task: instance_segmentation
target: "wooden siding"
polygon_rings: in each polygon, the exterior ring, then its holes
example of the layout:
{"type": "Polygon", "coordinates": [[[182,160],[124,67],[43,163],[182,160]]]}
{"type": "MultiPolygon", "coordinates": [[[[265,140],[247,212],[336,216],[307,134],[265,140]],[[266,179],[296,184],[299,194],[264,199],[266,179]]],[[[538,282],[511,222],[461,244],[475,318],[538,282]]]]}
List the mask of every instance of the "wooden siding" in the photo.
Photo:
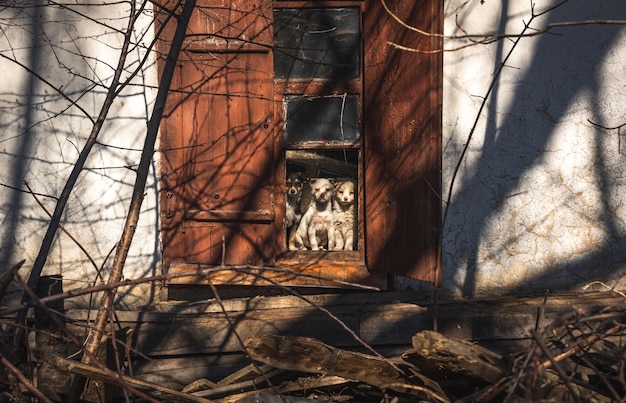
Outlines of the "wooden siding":
{"type": "MultiPolygon", "coordinates": [[[[386,292],[333,295],[319,295],[307,296],[308,303],[294,296],[256,297],[223,301],[222,307],[214,300],[191,303],[175,303],[157,304],[142,312],[116,312],[121,325],[133,328],[134,348],[132,373],[142,379],[170,387],[179,388],[196,379],[205,378],[215,381],[250,362],[242,352],[240,341],[252,337],[269,334],[313,337],[334,346],[362,351],[360,343],[341,325],[327,314],[314,307],[311,302],[329,311],[364,341],[384,354],[396,355],[410,346],[412,336],[419,331],[432,329],[435,307],[431,301],[421,298],[412,292],[386,292]],[[228,312],[230,321],[225,318],[222,308],[228,312]]],[[[581,296],[555,296],[548,298],[545,304],[543,297],[440,301],[437,306],[438,330],[444,335],[454,339],[475,341],[486,346],[499,346],[500,351],[516,351],[531,339],[535,326],[544,326],[560,315],[573,309],[622,304],[624,299],[614,294],[589,294],[581,296]]],[[[84,330],[78,325],[87,319],[87,312],[82,310],[69,310],[70,329],[79,332],[84,330]]]]}

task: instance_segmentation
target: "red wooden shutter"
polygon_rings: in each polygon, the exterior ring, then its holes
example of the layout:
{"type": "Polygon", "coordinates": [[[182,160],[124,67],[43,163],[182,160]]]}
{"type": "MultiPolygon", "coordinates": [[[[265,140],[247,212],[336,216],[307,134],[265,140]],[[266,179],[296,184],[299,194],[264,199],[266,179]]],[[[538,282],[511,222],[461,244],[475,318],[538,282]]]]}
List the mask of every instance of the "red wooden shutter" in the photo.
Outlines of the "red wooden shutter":
{"type": "Polygon", "coordinates": [[[274,172],[275,166],[273,121],[273,74],[271,21],[272,17],[271,2],[246,0],[218,1],[210,0],[199,3],[188,30],[188,39],[181,57],[177,80],[173,84],[167,119],[163,127],[162,208],[163,246],[166,265],[193,263],[211,265],[222,264],[269,264],[274,258],[274,172]]]}
{"type": "MultiPolygon", "coordinates": [[[[440,224],[441,154],[442,53],[418,53],[395,49],[389,45],[389,41],[428,52],[442,48],[442,41],[438,37],[421,35],[402,26],[389,15],[379,0],[367,0],[364,14],[365,38],[364,122],[366,259],[369,270],[384,271],[431,282],[437,281],[436,276],[440,224]]],[[[441,0],[386,0],[387,5],[396,16],[411,26],[433,33],[442,33],[443,16],[441,0]]]]}

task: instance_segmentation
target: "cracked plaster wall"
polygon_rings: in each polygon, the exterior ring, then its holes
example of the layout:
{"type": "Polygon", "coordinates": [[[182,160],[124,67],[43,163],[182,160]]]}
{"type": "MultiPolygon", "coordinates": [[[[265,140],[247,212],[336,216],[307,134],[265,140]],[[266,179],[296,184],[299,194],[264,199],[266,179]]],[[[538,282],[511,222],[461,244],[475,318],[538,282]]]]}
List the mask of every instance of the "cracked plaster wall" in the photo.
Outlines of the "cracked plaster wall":
{"type": "MultiPolygon", "coordinates": [[[[452,295],[511,294],[543,293],[547,288],[554,292],[578,292],[591,282],[600,281],[611,287],[625,289],[626,243],[623,238],[626,228],[626,139],[620,139],[619,130],[607,130],[598,126],[615,127],[626,123],[626,26],[598,24],[551,29],[550,33],[521,39],[506,63],[481,112],[480,107],[500,63],[507,57],[514,43],[514,37],[486,45],[471,46],[444,54],[443,161],[444,195],[448,190],[463,148],[467,143],[467,153],[460,166],[452,192],[452,200],[444,232],[443,256],[444,289],[452,295]],[[468,138],[479,112],[479,118],[470,143],[468,138]]],[[[488,1],[446,1],[445,34],[503,32],[519,35],[528,21],[533,29],[544,29],[551,23],[597,19],[626,21],[626,3],[616,0],[597,2],[571,0],[542,16],[532,17],[529,1],[500,2],[488,1]]],[[[535,1],[536,14],[556,5],[557,1],[535,1]]],[[[446,40],[446,49],[466,45],[468,40],[446,40]]],[[[606,289],[597,283],[586,290],[606,289]]]]}
{"type": "MultiPolygon", "coordinates": [[[[51,213],[93,125],[87,115],[94,119],[98,115],[120,54],[123,36],[115,29],[122,30],[128,25],[129,3],[111,2],[97,6],[77,5],[59,7],[37,0],[18,4],[14,7],[0,7],[0,68],[3,78],[0,90],[0,182],[3,186],[0,195],[0,274],[18,260],[27,260],[20,274],[27,279],[49,222],[49,217],[43,208],[51,213]],[[24,180],[37,195],[43,207],[29,194],[14,189],[27,190],[24,180]],[[31,68],[32,74],[11,59],[31,68]],[[68,98],[81,107],[72,106],[68,98]]],[[[156,73],[153,57],[114,101],[101,133],[79,178],[62,218],[62,224],[76,241],[61,231],[56,235],[43,275],[63,275],[65,289],[87,286],[107,278],[112,259],[112,251],[121,234],[135,177],[132,168],[139,162],[147,121],[155,93],[156,73]],[[95,275],[98,269],[104,274],[99,280],[95,275]]],[[[126,276],[135,278],[156,273],[159,261],[156,204],[156,182],[154,171],[149,181],[138,229],[139,239],[133,243],[127,262],[126,276]]],[[[121,80],[128,78],[137,69],[138,59],[146,55],[145,46],[152,35],[151,16],[147,11],[135,26],[133,42],[147,41],[132,48],[121,80]]],[[[150,285],[120,289],[119,295],[124,295],[124,304],[133,305],[145,304],[153,298],[155,292],[150,285]]],[[[87,303],[80,299],[70,299],[65,306],[87,303]]],[[[9,297],[19,294],[12,288],[9,297]]]]}
{"type": "MultiPolygon", "coordinates": [[[[626,29],[616,24],[554,29],[551,34],[522,39],[488,98],[457,176],[444,235],[444,288],[451,295],[543,293],[546,288],[560,292],[577,291],[595,279],[624,290],[626,194],[626,139],[620,140],[617,130],[602,130],[589,121],[611,128],[625,123],[626,29]]],[[[20,187],[26,179],[37,193],[58,195],[92,124],[77,111],[59,116],[67,105],[39,80],[32,80],[20,66],[2,61],[4,80],[0,94],[0,165],[0,183],[20,187]]],[[[94,260],[106,270],[111,261],[106,259],[118,238],[135,174],[124,166],[134,165],[140,156],[123,149],[140,149],[154,88],[143,84],[156,84],[156,70],[149,65],[115,104],[100,141],[122,148],[98,146],[77,186],[64,218],[67,229],[80,239],[94,260]]],[[[0,15],[5,23],[0,40],[2,53],[35,63],[36,71],[77,98],[90,84],[109,81],[119,46],[107,42],[116,36],[99,24],[79,28],[74,14],[27,7],[14,16],[9,8],[0,15]],[[37,53],[25,54],[35,35],[37,53]],[[62,46],[75,46],[76,52],[61,51],[62,46]],[[20,26],[32,19],[36,24],[20,26]]],[[[443,165],[444,195],[454,171],[495,70],[513,44],[511,39],[444,53],[443,165]]],[[[33,261],[46,227],[46,215],[30,195],[5,191],[0,196],[2,211],[3,263],[24,258],[33,261]]],[[[498,32],[519,33],[530,16],[530,1],[503,2],[446,0],[445,31],[448,35],[462,34],[455,21],[470,33],[498,32]]],[[[154,175],[148,186],[142,219],[127,265],[131,278],[158,272],[158,240],[154,175]]],[[[550,22],[589,19],[626,19],[626,4],[621,0],[602,1],[570,0],[558,9],[533,21],[532,27],[541,28],[550,22]]],[[[65,236],[59,236],[48,265],[49,272],[61,270],[65,280],[81,286],[94,270],[81,251],[65,236]]],[[[154,289],[128,289],[128,305],[147,304],[154,296],[154,289]]],[[[101,7],[100,11],[110,24],[125,24],[123,6],[101,7]]],[[[81,105],[93,115],[102,103],[102,89],[81,98],[81,105]]],[[[445,40],[447,48],[468,44],[466,40],[445,40]]],[[[534,10],[541,11],[553,3],[537,0],[534,10]]],[[[55,204],[45,196],[41,199],[50,212],[55,204]]]]}

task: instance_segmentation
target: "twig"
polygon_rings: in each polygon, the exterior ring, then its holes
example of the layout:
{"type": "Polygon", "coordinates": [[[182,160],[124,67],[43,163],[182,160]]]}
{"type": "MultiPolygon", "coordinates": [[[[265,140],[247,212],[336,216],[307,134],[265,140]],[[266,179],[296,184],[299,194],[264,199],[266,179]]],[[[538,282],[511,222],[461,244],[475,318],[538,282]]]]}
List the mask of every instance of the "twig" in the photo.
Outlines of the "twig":
{"type": "MultiPolygon", "coordinates": [[[[102,279],[101,274],[101,270],[96,263],[84,246],[66,229],[64,225],[59,224],[59,229],[65,233],[78,247],[85,255],[96,271],[96,277],[102,279]]],[[[23,181],[24,184],[28,190],[28,191],[33,197],[36,202],[47,215],[52,219],[52,214],[48,210],[38,198],[36,194],[29,185],[28,181],[23,181]]]]}
{"type": "Polygon", "coordinates": [[[594,281],[590,283],[589,283],[582,287],[583,292],[593,285],[597,284],[601,285],[606,288],[610,291],[624,298],[626,298],[626,293],[617,290],[613,287],[608,286],[607,284],[601,281],[594,281]]]}
{"type": "Polygon", "coordinates": [[[612,130],[617,130],[618,148],[618,153],[621,154],[621,136],[622,138],[621,130],[625,125],[626,127],[626,123],[613,127],[607,127],[594,122],[589,119],[587,119],[588,122],[594,126],[602,128],[602,129],[611,131],[612,130]]]}
{"type": "MultiPolygon", "coordinates": [[[[121,280],[125,263],[139,219],[146,185],[149,174],[160,124],[178,59],[189,21],[195,6],[195,0],[189,0],[184,3],[181,13],[178,18],[178,23],[161,78],[152,115],[149,121],[144,146],[137,171],[137,175],[126,220],[113,262],[108,282],[113,285],[121,280]]],[[[101,341],[109,314],[109,310],[113,309],[113,304],[117,288],[113,288],[103,295],[95,322],[95,328],[85,347],[85,351],[94,354],[101,341]]],[[[81,377],[76,377],[72,386],[71,395],[77,398],[84,387],[85,379],[81,377]]],[[[87,354],[82,360],[88,364],[91,360],[87,354]]],[[[127,36],[132,33],[132,23],[128,28],[127,36]]],[[[133,16],[130,20],[134,23],[137,14],[132,14],[133,16]]],[[[134,8],[134,2],[130,6],[134,8]]]]}
{"type": "Polygon", "coordinates": [[[23,260],[13,265],[7,272],[6,272],[0,276],[0,301],[3,299],[7,288],[11,281],[13,281],[15,275],[19,270],[22,266],[26,260],[23,260]]]}
{"type": "Polygon", "coordinates": [[[532,360],[534,355],[538,353],[534,350],[530,350],[532,351],[525,355],[526,357],[522,366],[519,370],[513,372],[517,372],[516,376],[512,380],[510,384],[509,390],[507,394],[503,400],[504,402],[508,402],[512,400],[516,389],[521,382],[527,370],[531,365],[532,360]]]}
{"type": "Polygon", "coordinates": [[[511,47],[496,70],[480,105],[464,145],[460,156],[454,169],[453,174],[448,189],[446,199],[447,203],[443,215],[439,243],[442,244],[444,231],[446,225],[447,219],[452,202],[452,195],[455,183],[464,160],[482,115],[482,112],[485,107],[492,92],[506,64],[514,52],[524,35],[530,28],[530,26],[537,17],[542,15],[559,7],[569,0],[564,0],[547,10],[538,14],[534,13],[534,5],[531,11],[531,16],[528,23],[524,23],[524,27],[519,36],[517,36],[511,47]]]}
{"type": "MultiPolygon", "coordinates": [[[[78,362],[69,360],[47,353],[42,353],[42,358],[60,369],[105,382],[110,384],[119,385],[120,383],[127,384],[143,389],[149,389],[163,393],[171,397],[175,397],[181,401],[206,403],[210,403],[211,401],[203,398],[184,393],[164,387],[160,385],[144,381],[127,376],[114,373],[93,367],[93,366],[78,362]]],[[[147,395],[142,393],[143,397],[151,401],[157,402],[157,400],[147,395]]]]}
{"type": "Polygon", "coordinates": [[[580,402],[579,396],[574,390],[568,377],[563,370],[559,365],[546,346],[539,334],[533,330],[531,333],[537,344],[537,345],[550,362],[552,366],[556,371],[560,378],[562,380],[576,402],[580,402]]]}
{"type": "Polygon", "coordinates": [[[539,310],[537,319],[535,327],[535,331],[538,331],[542,329],[545,315],[545,309],[547,302],[549,294],[549,289],[546,289],[544,296],[544,298],[539,310]]]}
{"type": "MultiPolygon", "coordinates": [[[[250,270],[271,271],[281,273],[287,273],[291,275],[322,280],[337,283],[335,284],[345,285],[360,289],[378,291],[378,288],[334,279],[310,274],[304,274],[288,269],[264,266],[236,265],[237,266],[213,267],[209,267],[187,272],[169,273],[136,279],[122,280],[116,283],[93,286],[66,291],[66,292],[49,296],[41,299],[43,303],[53,302],[58,300],[71,298],[103,291],[107,291],[121,287],[130,286],[157,281],[165,281],[189,276],[203,277],[215,272],[224,271],[237,271],[243,273],[250,274],[250,270]]],[[[30,301],[25,303],[10,307],[0,309],[0,316],[6,316],[32,307],[34,304],[30,301]]],[[[289,288],[274,282],[273,283],[289,291],[289,288]]],[[[259,274],[255,274],[257,277],[271,281],[259,274]]]]}
{"type": "Polygon", "coordinates": [[[554,364],[574,355],[586,348],[590,346],[594,343],[604,338],[609,334],[613,333],[621,329],[621,326],[618,325],[602,333],[593,334],[584,338],[583,340],[577,341],[575,345],[566,351],[562,353],[557,356],[545,361],[541,364],[543,368],[547,368],[554,364]]]}
{"type": "MultiPolygon", "coordinates": [[[[458,14],[456,17],[456,25],[464,33],[461,35],[447,35],[423,30],[406,23],[390,10],[385,1],[381,0],[381,3],[388,14],[399,24],[406,29],[427,37],[441,38],[445,40],[455,40],[468,39],[470,43],[451,48],[447,48],[443,47],[439,49],[429,50],[423,50],[411,47],[401,45],[397,43],[389,41],[388,44],[393,47],[405,51],[423,54],[433,54],[447,52],[454,52],[474,46],[490,44],[504,39],[521,38],[530,38],[548,33],[555,28],[591,25],[626,25],[626,20],[586,20],[580,21],[558,22],[548,24],[546,28],[528,33],[524,31],[520,34],[502,33],[468,34],[458,22],[458,14]]],[[[570,0],[563,0],[562,2],[534,16],[539,16],[551,11],[570,0]]]]}
{"type": "MultiPolygon", "coordinates": [[[[93,123],[91,131],[67,180],[60,195],[38,253],[35,259],[28,281],[28,287],[35,288],[44,267],[53,244],[56,233],[60,225],[61,219],[66,205],[82,171],[107,117],[114,100],[126,62],[131,37],[133,33],[133,27],[139,15],[131,13],[125,35],[117,66],[111,83],[97,119],[90,118],[93,123]]],[[[17,326],[14,339],[14,346],[21,347],[23,343],[22,326],[17,326]]],[[[16,317],[16,325],[25,323],[26,311],[21,311],[16,317]]],[[[22,298],[22,302],[28,302],[25,294],[22,298]]],[[[134,11],[135,3],[131,2],[132,11],[134,11]]]]}
{"type": "MultiPolygon", "coordinates": [[[[278,395],[281,393],[270,383],[269,378],[273,377],[284,372],[284,370],[274,368],[266,373],[261,371],[262,375],[253,379],[239,382],[233,384],[221,385],[211,389],[192,392],[192,395],[205,398],[215,397],[235,392],[243,392],[263,385],[265,381],[269,386],[267,390],[278,395]]],[[[255,363],[255,367],[259,370],[259,365],[255,363]]]]}
{"type": "MultiPolygon", "coordinates": [[[[62,331],[77,347],[81,346],[80,340],[71,332],[67,328],[63,322],[59,319],[62,315],[58,312],[49,308],[43,304],[36,294],[27,285],[21,278],[19,275],[15,275],[16,279],[19,285],[21,285],[24,290],[28,295],[30,300],[37,306],[47,311],[49,316],[55,323],[58,329],[62,331]]],[[[85,350],[84,354],[88,356],[93,364],[113,378],[117,379],[116,377],[118,374],[105,367],[103,363],[100,362],[96,359],[95,354],[85,350]]],[[[118,380],[117,384],[126,390],[129,390],[136,395],[140,397],[149,398],[148,396],[126,384],[118,380]]],[[[68,401],[73,401],[73,399],[68,399],[68,401]]]]}
{"type": "MultiPolygon", "coordinates": [[[[0,183],[0,186],[3,187],[19,192],[24,193],[30,193],[29,191],[13,186],[2,183],[0,183]]],[[[44,194],[36,193],[38,196],[43,197],[54,199],[54,200],[58,200],[58,197],[50,195],[44,194]]]]}
{"type": "MultiPolygon", "coordinates": [[[[248,356],[250,356],[246,349],[244,341],[239,334],[229,314],[222,301],[218,291],[215,286],[211,283],[209,283],[210,287],[214,294],[216,300],[224,316],[228,323],[229,327],[235,336],[245,354],[248,356]]],[[[270,387],[274,388],[274,386],[271,382],[268,375],[262,369],[257,363],[253,361],[253,365],[261,375],[261,376],[267,383],[270,387]]],[[[222,235],[222,246],[223,250],[222,261],[222,265],[224,264],[225,248],[225,240],[222,235]]],[[[274,392],[278,394],[275,390],[274,392]]]]}
{"type": "Polygon", "coordinates": [[[588,367],[593,370],[600,379],[609,392],[611,393],[612,397],[615,401],[619,401],[623,402],[625,397],[620,396],[611,383],[606,378],[602,372],[591,362],[583,355],[580,360],[588,367]]]}
{"type": "Polygon", "coordinates": [[[441,402],[448,403],[451,401],[445,396],[443,396],[428,388],[422,386],[402,383],[391,383],[385,386],[392,389],[399,390],[406,389],[424,393],[435,400],[441,402]]]}
{"type": "Polygon", "coordinates": [[[589,119],[587,119],[588,122],[593,125],[601,128],[607,130],[618,130],[625,126],[626,126],[626,123],[624,123],[620,125],[614,127],[610,127],[604,126],[589,119]]]}
{"type": "Polygon", "coordinates": [[[52,403],[52,401],[50,400],[31,383],[12,363],[3,356],[0,356],[0,364],[4,365],[7,369],[21,384],[25,386],[28,391],[39,399],[43,402],[48,403],[52,403]]]}

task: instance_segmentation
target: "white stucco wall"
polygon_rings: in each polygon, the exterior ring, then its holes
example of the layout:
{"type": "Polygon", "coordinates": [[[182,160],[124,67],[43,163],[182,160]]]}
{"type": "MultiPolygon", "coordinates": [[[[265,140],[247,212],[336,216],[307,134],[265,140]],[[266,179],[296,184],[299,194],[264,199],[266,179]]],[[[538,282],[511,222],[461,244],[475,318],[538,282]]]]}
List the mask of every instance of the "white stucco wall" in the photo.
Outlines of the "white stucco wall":
{"type": "MultiPolygon", "coordinates": [[[[502,294],[513,293],[576,292],[591,281],[601,281],[612,287],[625,288],[626,244],[623,238],[626,231],[626,177],[624,171],[626,144],[621,144],[618,130],[602,130],[590,121],[608,128],[626,124],[625,80],[626,56],[626,26],[599,24],[556,28],[549,33],[521,39],[508,60],[482,110],[480,106],[499,66],[509,54],[515,38],[444,53],[443,159],[444,195],[449,190],[455,167],[478,115],[479,119],[455,180],[444,235],[444,266],[445,290],[455,295],[502,294]]],[[[532,20],[528,34],[544,29],[551,23],[588,20],[626,20],[626,3],[618,0],[599,1],[571,0],[544,15],[533,18],[530,7],[533,3],[536,16],[559,2],[546,0],[502,2],[486,0],[483,5],[478,1],[446,1],[445,34],[451,36],[466,33],[494,33],[521,34],[525,24],[532,20]]],[[[446,40],[447,49],[468,45],[467,39],[446,40]]]]}
{"type": "MultiPolygon", "coordinates": [[[[443,238],[444,290],[452,296],[513,293],[576,292],[594,280],[626,290],[626,281],[622,280],[626,267],[626,176],[623,163],[626,156],[626,138],[623,145],[618,130],[604,130],[589,122],[612,128],[626,123],[626,51],[626,26],[600,24],[552,29],[550,33],[521,39],[489,94],[484,109],[479,110],[496,71],[513,45],[512,38],[470,47],[467,39],[445,39],[446,49],[464,48],[444,53],[443,159],[444,197],[447,193],[465,143],[468,148],[455,180],[443,238]]],[[[11,189],[27,190],[22,181],[27,181],[39,198],[50,212],[93,125],[85,113],[95,120],[119,56],[122,35],[113,29],[127,25],[128,5],[114,3],[105,6],[71,7],[107,25],[86,21],[77,12],[58,8],[7,8],[0,10],[0,70],[2,77],[0,88],[0,195],[0,263],[4,267],[23,258],[28,261],[22,273],[26,278],[47,227],[47,216],[31,195],[11,189]],[[83,111],[61,97],[43,78],[78,104],[83,111]],[[39,79],[12,60],[31,66],[39,79]]],[[[94,151],[80,177],[64,216],[64,227],[82,244],[98,267],[110,268],[112,252],[121,232],[136,174],[129,167],[138,163],[157,81],[153,55],[114,103],[94,151]]],[[[531,18],[530,1],[445,1],[445,35],[492,33],[519,34],[531,18]]],[[[126,267],[127,279],[159,273],[158,208],[156,197],[156,172],[151,172],[141,219],[126,267]]],[[[532,20],[532,28],[541,29],[554,22],[596,19],[626,20],[626,3],[621,0],[570,0],[553,11],[532,20]]],[[[93,283],[95,268],[67,235],[59,232],[44,274],[62,274],[67,288],[93,283]]],[[[136,26],[134,40],[140,44],[132,50],[124,77],[136,68],[152,38],[151,15],[148,11],[136,26]]],[[[154,301],[157,289],[147,286],[123,290],[123,305],[130,307],[154,301]]],[[[557,1],[535,0],[535,13],[545,10],[557,1]]]]}
{"type": "MultiPolygon", "coordinates": [[[[1,237],[0,262],[4,266],[26,258],[22,274],[26,280],[48,225],[48,216],[31,195],[13,189],[27,190],[23,182],[27,181],[34,192],[51,197],[38,196],[49,213],[55,209],[55,197],[59,196],[99,113],[120,56],[123,32],[128,23],[129,7],[127,3],[111,2],[110,6],[98,1],[96,6],[34,7],[38,2],[21,2],[14,8],[3,8],[0,12],[0,63],[2,76],[0,90],[0,182],[3,186],[0,196],[1,237]],[[18,64],[27,65],[34,73],[29,72],[18,64]]],[[[113,249],[120,236],[135,178],[132,168],[139,162],[147,121],[155,94],[156,75],[154,56],[150,56],[130,85],[123,89],[114,102],[101,133],[73,192],[63,217],[63,226],[82,245],[98,268],[107,271],[112,263],[113,249]]],[[[155,175],[153,171],[149,181],[138,231],[138,241],[134,242],[128,258],[126,276],[133,278],[156,272],[159,263],[155,175]]],[[[96,268],[68,235],[59,231],[43,275],[62,274],[66,289],[96,282],[96,268]]],[[[151,13],[147,11],[135,26],[132,45],[122,80],[126,80],[139,66],[138,60],[144,57],[152,36],[151,13]]],[[[123,290],[126,304],[140,304],[152,299],[153,290],[148,286],[123,290]]]]}

